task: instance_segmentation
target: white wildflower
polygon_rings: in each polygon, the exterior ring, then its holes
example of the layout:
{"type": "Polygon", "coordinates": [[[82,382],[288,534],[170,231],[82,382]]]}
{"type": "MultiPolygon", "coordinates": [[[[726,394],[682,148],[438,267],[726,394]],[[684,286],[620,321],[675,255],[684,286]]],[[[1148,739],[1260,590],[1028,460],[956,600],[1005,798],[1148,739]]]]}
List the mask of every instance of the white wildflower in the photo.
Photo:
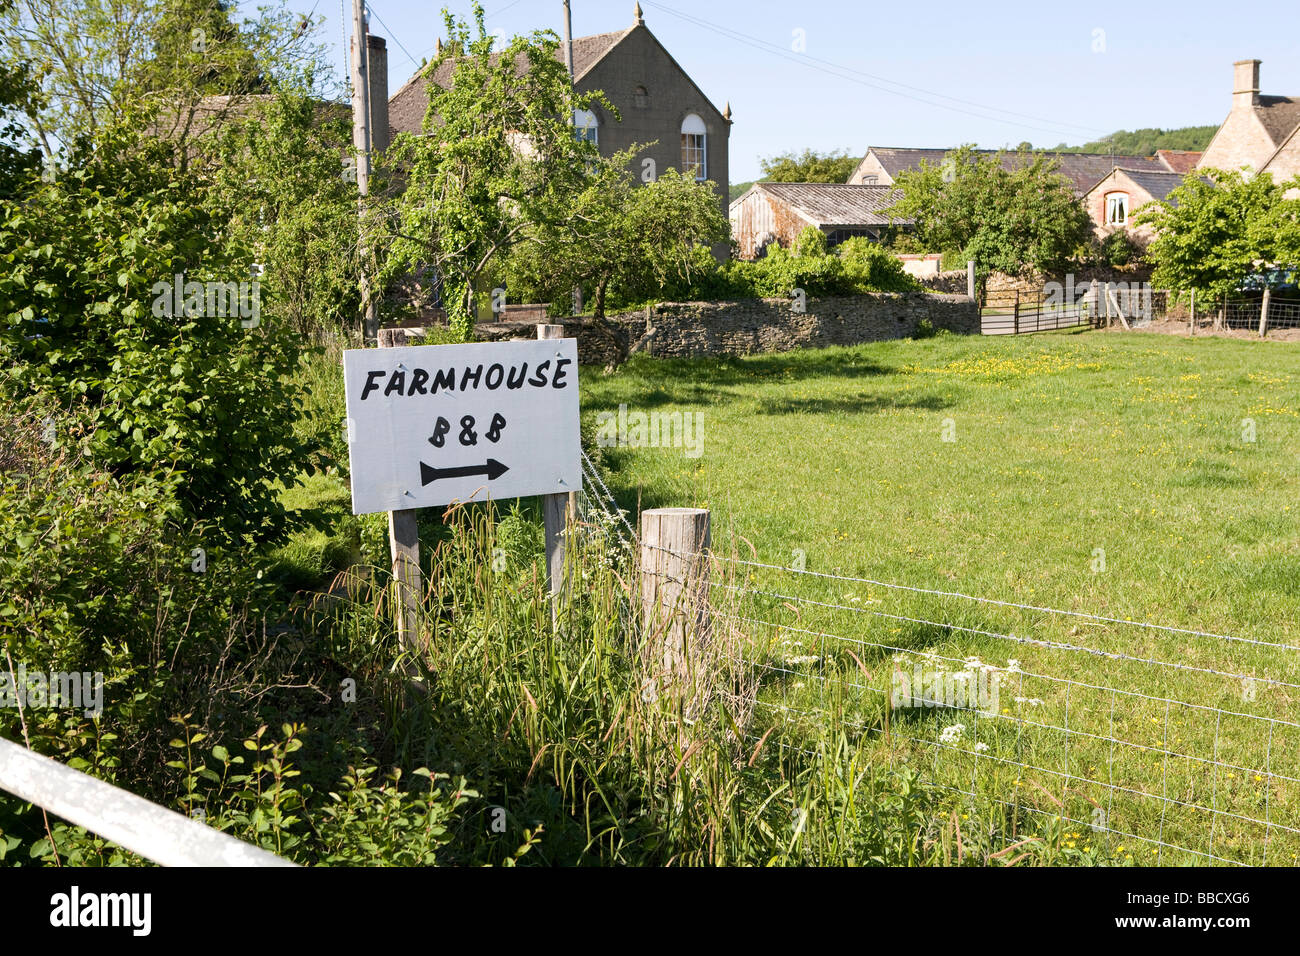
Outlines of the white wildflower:
{"type": "Polygon", "coordinates": [[[959,742],[963,739],[965,728],[963,724],[958,723],[944,728],[940,735],[939,739],[941,744],[955,744],[959,742]]]}

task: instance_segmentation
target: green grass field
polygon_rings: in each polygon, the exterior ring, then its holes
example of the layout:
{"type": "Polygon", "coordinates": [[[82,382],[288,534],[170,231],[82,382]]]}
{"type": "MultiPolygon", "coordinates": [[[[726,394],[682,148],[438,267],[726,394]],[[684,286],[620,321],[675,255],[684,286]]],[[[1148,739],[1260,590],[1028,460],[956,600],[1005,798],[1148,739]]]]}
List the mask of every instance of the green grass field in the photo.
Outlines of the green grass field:
{"type": "Polygon", "coordinates": [[[1294,345],[1087,332],[987,338],[951,336],[747,358],[668,361],[639,358],[615,373],[583,372],[583,416],[614,411],[702,414],[703,454],[691,458],[682,447],[604,448],[614,492],[626,509],[688,504],[712,510],[714,549],[727,557],[715,565],[713,594],[719,617],[746,633],[761,680],[754,732],[776,721],[791,731],[840,709],[870,737],[881,762],[906,762],[996,813],[1063,818],[1064,843],[1087,856],[1137,863],[1296,862],[1300,845],[1300,685],[1300,538],[1300,382],[1294,345]],[[983,665],[1001,669],[997,706],[991,716],[931,707],[889,708],[894,673],[928,656],[929,666],[973,674],[983,665]],[[908,591],[842,578],[863,579],[1209,632],[1241,640],[1136,627],[908,591]]]}

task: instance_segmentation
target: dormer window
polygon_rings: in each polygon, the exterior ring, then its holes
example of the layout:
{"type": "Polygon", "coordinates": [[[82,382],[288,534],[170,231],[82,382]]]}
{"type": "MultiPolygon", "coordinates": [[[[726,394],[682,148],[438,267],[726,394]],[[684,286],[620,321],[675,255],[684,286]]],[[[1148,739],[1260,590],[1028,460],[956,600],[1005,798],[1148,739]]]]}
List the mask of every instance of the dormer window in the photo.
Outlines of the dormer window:
{"type": "Polygon", "coordinates": [[[1117,192],[1106,195],[1106,225],[1123,226],[1127,224],[1129,209],[1129,197],[1127,193],[1117,192]]]}
{"type": "Polygon", "coordinates": [[[689,114],[683,121],[681,127],[681,164],[683,174],[693,170],[695,180],[701,182],[707,180],[707,128],[701,118],[695,114],[689,114]]]}
{"type": "Polygon", "coordinates": [[[642,85],[638,85],[633,92],[633,103],[635,108],[641,109],[645,109],[649,107],[648,94],[646,87],[642,85]]]}

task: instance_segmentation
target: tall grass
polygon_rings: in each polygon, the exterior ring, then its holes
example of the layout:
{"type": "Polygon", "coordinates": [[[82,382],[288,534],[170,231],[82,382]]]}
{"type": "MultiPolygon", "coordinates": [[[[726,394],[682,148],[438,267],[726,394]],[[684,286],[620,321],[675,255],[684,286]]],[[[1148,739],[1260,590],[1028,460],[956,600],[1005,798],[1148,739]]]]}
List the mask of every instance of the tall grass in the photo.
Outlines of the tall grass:
{"type": "Polygon", "coordinates": [[[312,626],[335,657],[356,662],[391,720],[388,750],[398,766],[422,765],[465,778],[481,797],[466,809],[450,851],[455,862],[648,865],[947,864],[1061,859],[1067,834],[1034,821],[1026,829],[999,805],[973,806],[959,795],[921,784],[917,768],[903,759],[891,766],[875,757],[842,710],[831,709],[813,726],[799,725],[756,708],[759,672],[747,662],[748,635],[716,615],[706,643],[694,634],[689,678],[666,683],[655,644],[663,636],[642,627],[634,556],[596,519],[580,520],[570,540],[565,585],[553,615],[534,538],[518,532],[534,518],[521,510],[502,516],[489,505],[451,507],[444,518],[450,533],[426,554],[420,653],[403,656],[391,628],[391,582],[378,570],[318,606],[312,626]]]}

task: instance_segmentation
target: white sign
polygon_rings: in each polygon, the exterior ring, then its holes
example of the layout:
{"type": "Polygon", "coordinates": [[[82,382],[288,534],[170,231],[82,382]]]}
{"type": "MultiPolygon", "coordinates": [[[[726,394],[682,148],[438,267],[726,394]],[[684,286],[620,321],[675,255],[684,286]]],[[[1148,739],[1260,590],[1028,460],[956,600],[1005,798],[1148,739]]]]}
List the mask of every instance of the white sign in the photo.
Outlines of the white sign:
{"type": "Polygon", "coordinates": [[[577,340],[567,339],[350,350],[343,352],[353,514],[402,510],[472,500],[497,499],[578,491],[581,484],[577,340]]]}

